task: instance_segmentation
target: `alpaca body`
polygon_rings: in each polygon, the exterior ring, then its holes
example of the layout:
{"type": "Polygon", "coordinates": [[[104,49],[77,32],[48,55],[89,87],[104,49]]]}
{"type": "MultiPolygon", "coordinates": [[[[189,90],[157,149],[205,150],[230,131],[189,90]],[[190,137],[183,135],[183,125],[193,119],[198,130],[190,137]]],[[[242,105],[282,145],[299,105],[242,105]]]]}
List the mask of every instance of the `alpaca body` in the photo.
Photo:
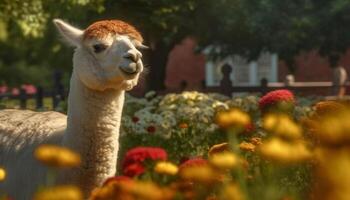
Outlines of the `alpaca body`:
{"type": "Polygon", "coordinates": [[[47,168],[34,159],[33,154],[34,149],[39,145],[43,143],[60,144],[66,125],[66,116],[56,112],[41,112],[10,110],[2,110],[0,113],[0,166],[6,169],[7,176],[4,182],[0,182],[0,194],[6,193],[15,199],[22,200],[31,198],[32,193],[45,183],[46,172],[47,168]]]}
{"type": "Polygon", "coordinates": [[[105,179],[115,174],[117,161],[119,132],[125,90],[130,90],[137,84],[139,76],[143,69],[142,55],[137,48],[142,48],[142,37],[135,28],[124,22],[117,20],[105,20],[94,23],[84,31],[76,28],[60,20],[53,20],[56,26],[63,37],[76,47],[73,59],[73,72],[71,77],[68,101],[68,111],[67,116],[54,112],[40,112],[9,110],[0,111],[0,166],[5,168],[7,172],[7,178],[2,184],[0,181],[0,194],[4,192],[9,193],[15,200],[26,200],[31,199],[33,194],[40,186],[45,184],[45,179],[48,169],[33,158],[33,151],[38,145],[47,143],[61,145],[69,148],[80,154],[82,163],[79,167],[70,169],[60,170],[56,180],[58,184],[74,184],[80,187],[85,197],[89,196],[93,188],[100,186],[105,179]]]}
{"type": "Polygon", "coordinates": [[[73,73],[69,98],[68,121],[65,115],[55,112],[41,112],[10,110],[0,111],[0,141],[2,145],[0,147],[0,166],[3,166],[7,171],[7,179],[4,183],[0,183],[0,187],[1,191],[9,192],[10,196],[16,199],[29,199],[40,186],[45,184],[47,170],[43,165],[34,159],[33,152],[36,147],[41,144],[54,144],[68,147],[81,155],[82,163],[80,167],[69,170],[62,170],[57,178],[59,183],[64,184],[76,184],[81,188],[86,196],[94,188],[99,186],[107,178],[115,175],[118,149],[118,136],[123,103],[124,99],[124,92],[115,90],[101,92],[88,89],[77,79],[73,73]],[[21,192],[18,192],[18,188],[25,188],[21,192]],[[34,176],[36,181],[32,180],[34,176]]]}

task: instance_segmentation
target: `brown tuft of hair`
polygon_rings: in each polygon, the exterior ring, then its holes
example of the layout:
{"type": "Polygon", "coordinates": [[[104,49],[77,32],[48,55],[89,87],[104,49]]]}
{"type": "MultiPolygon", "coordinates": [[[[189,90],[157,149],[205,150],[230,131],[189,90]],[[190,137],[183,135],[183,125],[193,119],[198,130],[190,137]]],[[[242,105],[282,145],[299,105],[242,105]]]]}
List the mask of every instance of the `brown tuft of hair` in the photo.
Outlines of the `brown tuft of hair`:
{"type": "Polygon", "coordinates": [[[101,38],[105,37],[109,34],[111,33],[113,34],[126,35],[133,39],[137,40],[142,43],[143,39],[141,35],[136,29],[135,27],[123,21],[119,20],[101,20],[103,21],[98,21],[92,24],[84,31],[84,35],[83,37],[84,39],[93,38],[101,38]]]}

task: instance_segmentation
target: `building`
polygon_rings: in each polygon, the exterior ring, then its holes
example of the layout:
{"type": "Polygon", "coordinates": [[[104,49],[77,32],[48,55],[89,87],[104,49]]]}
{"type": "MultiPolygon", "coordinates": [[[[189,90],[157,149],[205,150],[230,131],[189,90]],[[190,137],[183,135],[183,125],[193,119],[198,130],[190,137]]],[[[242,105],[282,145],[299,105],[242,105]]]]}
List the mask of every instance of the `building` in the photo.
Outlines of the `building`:
{"type": "MultiPolygon", "coordinates": [[[[194,40],[190,38],[186,38],[179,44],[174,47],[170,54],[167,66],[166,79],[165,83],[167,88],[180,88],[182,83],[186,82],[186,89],[197,89],[203,86],[204,83],[207,86],[214,86],[218,85],[221,78],[221,67],[226,63],[230,64],[233,68],[230,76],[234,85],[259,85],[261,79],[265,78],[270,82],[284,82],[287,75],[291,73],[284,62],[279,60],[277,54],[266,53],[262,54],[258,60],[249,62],[248,61],[237,56],[228,57],[218,62],[207,61],[204,54],[195,54],[194,51],[196,44],[194,40]]],[[[295,81],[307,82],[310,81],[332,81],[332,70],[327,59],[322,57],[315,51],[303,53],[295,58],[296,63],[296,67],[293,73],[295,81]]],[[[339,61],[340,65],[344,66],[347,71],[350,72],[350,51],[349,49],[339,61]]]]}

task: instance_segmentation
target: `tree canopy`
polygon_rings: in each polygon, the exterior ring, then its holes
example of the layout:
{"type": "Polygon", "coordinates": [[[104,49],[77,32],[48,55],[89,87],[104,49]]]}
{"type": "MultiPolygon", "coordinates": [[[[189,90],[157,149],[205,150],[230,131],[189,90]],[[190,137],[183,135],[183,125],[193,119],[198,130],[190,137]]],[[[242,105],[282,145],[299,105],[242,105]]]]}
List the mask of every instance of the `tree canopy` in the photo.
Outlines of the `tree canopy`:
{"type": "Polygon", "coordinates": [[[0,76],[9,84],[15,85],[24,81],[45,85],[52,69],[71,70],[71,55],[72,51],[58,40],[58,35],[51,22],[53,18],[62,18],[81,27],[85,27],[92,22],[104,18],[118,18],[134,24],[144,35],[146,42],[152,49],[146,53],[146,62],[150,67],[150,89],[161,89],[164,78],[166,61],[168,54],[175,44],[188,35],[197,38],[201,49],[211,46],[209,59],[235,54],[251,59],[256,59],[261,52],[268,51],[278,53],[280,58],[286,61],[289,65],[293,66],[294,57],[303,51],[316,50],[323,56],[336,59],[347,50],[350,45],[350,0],[295,0],[291,1],[269,0],[159,0],[155,1],[145,0],[59,0],[55,1],[37,0],[0,0],[0,76]]]}
{"type": "Polygon", "coordinates": [[[296,0],[290,1],[268,0],[220,0],[213,3],[217,8],[212,10],[211,17],[217,26],[223,27],[217,28],[215,32],[209,32],[201,39],[202,47],[211,44],[221,47],[221,51],[212,52],[213,55],[224,56],[234,54],[238,54],[250,59],[255,59],[263,51],[277,52],[280,58],[292,65],[295,56],[302,52],[312,50],[318,50],[321,55],[326,57],[334,55],[340,55],[344,53],[350,45],[350,28],[348,25],[350,22],[350,1],[346,0],[326,1],[328,0],[296,0]]]}

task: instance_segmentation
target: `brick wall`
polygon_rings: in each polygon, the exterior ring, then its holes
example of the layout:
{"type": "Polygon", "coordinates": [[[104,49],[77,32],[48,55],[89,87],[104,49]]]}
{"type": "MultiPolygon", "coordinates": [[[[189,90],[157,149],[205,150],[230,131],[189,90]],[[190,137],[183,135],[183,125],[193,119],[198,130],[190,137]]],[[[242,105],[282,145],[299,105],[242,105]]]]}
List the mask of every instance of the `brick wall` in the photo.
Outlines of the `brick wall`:
{"type": "MultiPolygon", "coordinates": [[[[332,70],[327,59],[322,57],[315,51],[310,51],[312,52],[305,53],[297,57],[296,58],[296,69],[294,74],[295,78],[295,81],[332,81],[332,70]]],[[[344,66],[349,75],[350,72],[350,51],[349,49],[339,61],[340,65],[344,66]]],[[[279,81],[284,81],[286,74],[290,73],[284,62],[279,62],[278,75],[279,81]]]]}
{"type": "Polygon", "coordinates": [[[194,90],[202,87],[202,84],[205,79],[205,56],[201,54],[195,54],[194,51],[196,44],[195,40],[189,38],[185,38],[180,44],[176,45],[169,55],[169,59],[167,64],[165,84],[167,88],[171,89],[175,89],[180,88],[183,81],[187,82],[186,83],[186,89],[190,90],[194,90]]]}

